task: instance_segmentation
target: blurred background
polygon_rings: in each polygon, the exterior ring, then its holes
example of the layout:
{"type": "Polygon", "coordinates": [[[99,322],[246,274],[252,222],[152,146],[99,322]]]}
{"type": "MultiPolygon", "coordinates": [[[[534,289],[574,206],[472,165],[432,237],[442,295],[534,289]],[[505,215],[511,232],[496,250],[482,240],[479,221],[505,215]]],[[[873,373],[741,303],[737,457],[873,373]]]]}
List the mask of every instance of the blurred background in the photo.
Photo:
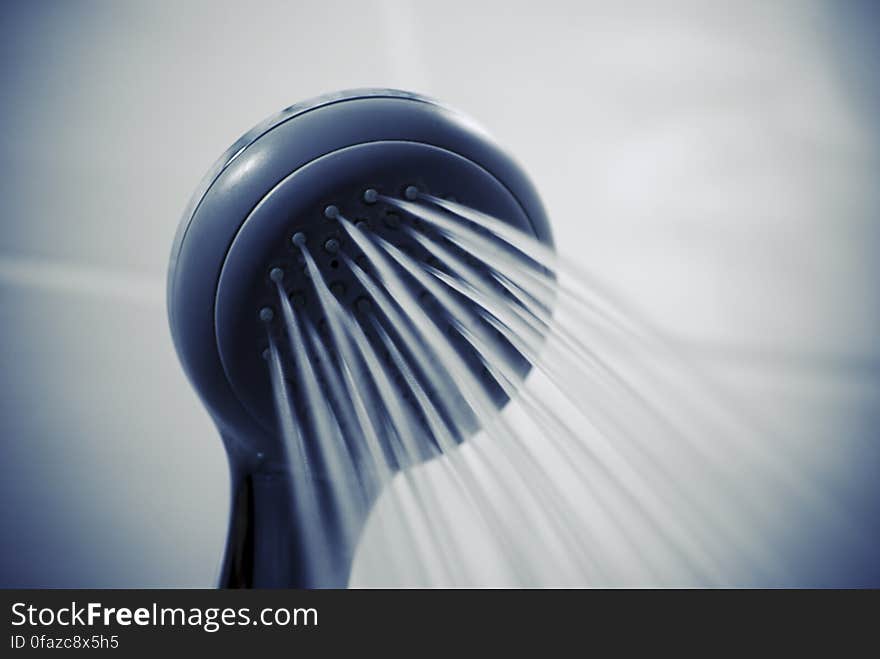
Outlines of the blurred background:
{"type": "Polygon", "coordinates": [[[402,0],[259,2],[39,2],[6,2],[0,10],[0,93],[3,108],[0,267],[0,587],[133,587],[214,585],[226,530],[228,493],[226,458],[217,433],[179,367],[165,320],[164,280],[173,234],[190,195],[213,161],[250,126],[294,102],[325,92],[352,87],[399,87],[435,96],[477,118],[522,162],[544,197],[560,249],[602,277],[752,408],[822,450],[825,483],[863,527],[858,540],[823,541],[826,528],[801,541],[791,585],[880,585],[880,446],[880,268],[876,256],[880,242],[880,28],[873,2],[771,2],[407,2],[402,0]]]}

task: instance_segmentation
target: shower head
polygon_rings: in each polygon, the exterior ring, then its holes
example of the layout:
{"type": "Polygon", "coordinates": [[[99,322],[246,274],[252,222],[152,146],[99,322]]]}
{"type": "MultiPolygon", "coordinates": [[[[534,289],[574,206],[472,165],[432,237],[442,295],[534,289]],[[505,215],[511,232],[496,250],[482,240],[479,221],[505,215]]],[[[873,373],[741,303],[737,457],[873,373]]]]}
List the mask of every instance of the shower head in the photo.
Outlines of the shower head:
{"type": "MultiPolygon", "coordinates": [[[[262,488],[282,487],[288,468],[266,362],[270,347],[290,353],[291,347],[281,339],[284,330],[279,291],[327,349],[336,365],[326,310],[316,290],[315,275],[361,326],[368,341],[379,344],[371,318],[375,301],[357,274],[370,273],[374,263],[351,236],[352,227],[396,248],[421,264],[440,265],[413,236],[412,228],[429,235],[432,230],[388,200],[417,200],[424,195],[453,200],[504,221],[550,245],[550,226],[536,191],[520,168],[466,117],[429,98],[394,90],[359,90],[332,94],[294,105],[250,130],[221,157],[199,187],[182,219],[172,250],[168,282],[168,312],[173,339],[182,365],[218,427],[230,456],[235,490],[233,530],[227,550],[224,585],[302,585],[302,571],[258,575],[261,549],[254,547],[253,509],[262,488]]],[[[500,408],[507,400],[506,392],[493,384],[479,357],[460,342],[451,342],[468,368],[485,382],[491,401],[500,408]]],[[[475,415],[462,403],[455,440],[462,441],[479,426],[475,415]]],[[[430,315],[442,313],[428,292],[413,282],[406,285],[430,315]]],[[[530,366],[499,334],[496,341],[522,375],[530,366]]],[[[293,406],[308,417],[307,402],[292,382],[293,406]]],[[[434,454],[430,433],[424,433],[419,460],[434,454]]],[[[444,384],[424,377],[423,386],[429,393],[444,384]]],[[[407,466],[399,457],[391,468],[407,466]]]]}

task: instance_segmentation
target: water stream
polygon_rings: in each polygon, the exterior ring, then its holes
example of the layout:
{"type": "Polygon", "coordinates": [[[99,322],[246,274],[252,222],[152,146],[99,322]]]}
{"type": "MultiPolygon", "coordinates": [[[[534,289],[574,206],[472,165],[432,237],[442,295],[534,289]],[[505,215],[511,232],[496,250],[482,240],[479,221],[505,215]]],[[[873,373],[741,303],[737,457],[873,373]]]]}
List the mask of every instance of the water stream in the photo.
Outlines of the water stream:
{"type": "Polygon", "coordinates": [[[787,567],[774,542],[786,506],[810,504],[818,516],[840,516],[840,510],[816,487],[798,461],[793,440],[763,428],[649,324],[597,279],[541,242],[500,220],[452,201],[424,195],[414,200],[379,198],[417,222],[404,223],[400,231],[432,257],[423,260],[342,215],[336,218],[346,237],[338,259],[366,292],[354,309],[344,306],[330,289],[304,242],[298,245],[324,319],[319,330],[289,300],[278,275],[278,305],[290,351],[282,351],[270,334],[268,366],[279,424],[287,449],[304,552],[313,566],[317,585],[329,583],[369,535],[372,555],[359,557],[354,571],[362,574],[383,557],[398,574],[372,585],[508,586],[631,585],[723,585],[753,582],[755,575],[784,575],[787,567]],[[511,401],[499,410],[499,396],[511,401]]]}

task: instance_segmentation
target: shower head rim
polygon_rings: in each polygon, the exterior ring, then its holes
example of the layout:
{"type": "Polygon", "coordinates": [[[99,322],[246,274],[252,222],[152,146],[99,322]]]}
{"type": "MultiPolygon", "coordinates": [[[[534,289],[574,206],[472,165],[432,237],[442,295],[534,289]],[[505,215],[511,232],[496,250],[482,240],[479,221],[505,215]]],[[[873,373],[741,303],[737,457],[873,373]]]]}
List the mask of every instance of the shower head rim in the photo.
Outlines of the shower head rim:
{"type": "MultiPolygon", "coordinates": [[[[178,224],[172,244],[170,264],[167,282],[167,299],[170,299],[175,275],[176,256],[194,217],[202,201],[229,166],[252,145],[277,127],[304,114],[332,104],[365,98],[400,98],[442,107],[454,112],[452,108],[428,96],[412,92],[390,88],[354,88],[324,94],[293,104],[258,123],[242,135],[229,147],[220,156],[203,176],[190,198],[178,224]]],[[[168,310],[169,315],[173,312],[170,304],[168,310]]]]}

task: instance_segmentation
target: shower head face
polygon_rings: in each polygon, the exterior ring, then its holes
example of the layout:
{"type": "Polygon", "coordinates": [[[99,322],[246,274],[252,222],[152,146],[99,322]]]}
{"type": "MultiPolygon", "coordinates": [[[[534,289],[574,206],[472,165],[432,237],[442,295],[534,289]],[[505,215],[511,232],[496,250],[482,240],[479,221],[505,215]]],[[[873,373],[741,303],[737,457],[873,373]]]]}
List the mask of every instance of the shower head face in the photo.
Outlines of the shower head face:
{"type": "MultiPolygon", "coordinates": [[[[275,424],[271,386],[261,355],[268,349],[268,334],[272,334],[283,353],[291,349],[285,338],[284,318],[279,307],[279,285],[304,323],[315,329],[335,363],[339,364],[323,305],[307,269],[301,247],[313,255],[322,280],[352,319],[357,322],[379,354],[385,352],[373,328],[373,320],[385,321],[378,305],[347,264],[347,258],[375,279],[378,274],[369,256],[363,253],[344,229],[336,213],[373,238],[387,241],[420,263],[442,267],[407,231],[408,227],[423,233],[433,233],[430,227],[390,205],[374,199],[374,195],[402,198],[417,191],[444,197],[453,196],[461,203],[498,217],[506,218],[519,229],[528,230],[528,219],[508,190],[486,171],[458,154],[433,146],[402,141],[382,141],[348,147],[318,159],[291,174],[264,197],[243,223],[225,259],[217,290],[215,322],[220,355],[224,370],[235,392],[251,414],[273,433],[275,424]]],[[[455,350],[473,372],[483,379],[495,404],[501,406],[507,398],[442,312],[430,293],[406,278],[402,278],[413,298],[442,329],[455,350]]],[[[476,423],[461,400],[453,412],[468,432],[474,430],[476,423]]],[[[299,419],[308,416],[304,396],[299,394],[295,380],[289,382],[299,419]]],[[[523,373],[528,366],[500,336],[498,344],[523,373]]],[[[422,378],[420,384],[429,393],[437,388],[436,374],[422,378]]],[[[405,386],[397,394],[410,404],[418,417],[418,409],[405,386]]],[[[286,364],[302,358],[314,361],[318,356],[287,354],[286,364]]],[[[386,355],[388,368],[394,369],[390,356],[386,355]]],[[[387,325],[387,330],[392,336],[397,328],[387,325]]],[[[407,302],[398,300],[405,311],[407,302]]]]}
{"type": "MultiPolygon", "coordinates": [[[[183,364],[216,421],[234,455],[262,454],[283,459],[265,354],[271,335],[286,361],[317,355],[294,355],[284,337],[283,315],[279,306],[279,286],[304,324],[314,328],[338,370],[339,364],[328,330],[326,312],[306,271],[302,248],[311,253],[321,278],[344,311],[361,327],[379,356],[387,357],[373,328],[373,317],[383,323],[390,336],[396,333],[347,264],[350,259],[374,279],[378,272],[328,207],[372,237],[393,244],[416,262],[443,267],[412,238],[408,228],[431,235],[431,227],[383,202],[376,195],[402,198],[416,191],[454,200],[503,220],[550,243],[549,227],[537,195],[520,169],[468,120],[434,102],[400,92],[381,90],[338,94],[293,107],[232,147],[195,199],[178,235],[169,278],[169,308],[173,337],[183,364]]],[[[492,401],[500,407],[508,400],[500,388],[492,383],[476,355],[454,331],[449,331],[450,342],[474,374],[486,383],[492,401]]],[[[410,280],[406,285],[425,312],[445,330],[449,324],[430,295],[410,280]]],[[[478,427],[477,421],[461,400],[459,441],[478,427]]],[[[499,336],[498,343],[521,373],[528,371],[528,364],[499,336]]],[[[292,381],[293,402],[305,418],[309,414],[292,381]]],[[[439,384],[423,374],[422,385],[429,396],[439,384]]],[[[410,400],[409,391],[401,387],[401,400],[410,400]]],[[[425,441],[425,458],[433,452],[429,441],[425,441]]]]}

